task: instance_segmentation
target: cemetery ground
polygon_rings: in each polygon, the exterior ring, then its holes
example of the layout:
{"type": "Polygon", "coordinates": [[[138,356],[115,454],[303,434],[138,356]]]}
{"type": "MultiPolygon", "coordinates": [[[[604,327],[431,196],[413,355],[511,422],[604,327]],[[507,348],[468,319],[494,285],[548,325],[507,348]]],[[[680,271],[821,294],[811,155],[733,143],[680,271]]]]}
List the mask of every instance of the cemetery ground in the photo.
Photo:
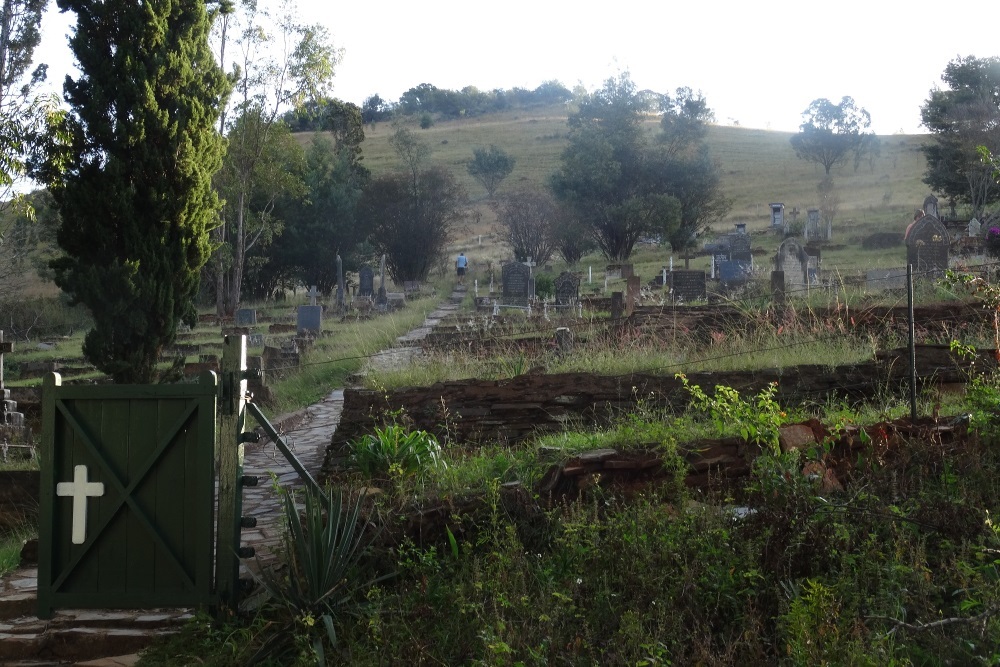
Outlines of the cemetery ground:
{"type": "MultiPolygon", "coordinates": [[[[921,355],[917,421],[909,419],[898,300],[842,293],[780,311],[751,298],[738,307],[642,305],[616,323],[602,309],[545,317],[515,312],[493,318],[467,310],[435,327],[415,365],[448,367],[448,375],[414,382],[392,379],[401,369],[367,370],[363,388],[346,390],[344,413],[324,464],[324,478],[352,507],[333,528],[358,540],[339,548],[325,541],[324,564],[353,546],[357,557],[333,575],[335,598],[279,596],[280,603],[219,629],[201,621],[143,655],[143,664],[171,664],[196,657],[205,664],[242,664],[255,659],[312,664],[318,640],[330,664],[995,664],[1000,640],[1000,533],[991,520],[996,511],[999,427],[994,408],[1000,392],[992,350],[992,312],[955,297],[942,303],[943,286],[926,283],[919,293],[921,355]],[[622,363],[588,371],[559,365],[604,355],[622,363]],[[575,332],[572,350],[556,348],[551,332],[558,326],[575,332]]],[[[289,573],[304,582],[314,575],[306,555],[320,546],[305,533],[289,538],[289,573]]],[[[302,524],[321,533],[322,520],[306,511],[302,524]]]]}
{"type": "MultiPolygon", "coordinates": [[[[677,304],[650,287],[630,313],[612,321],[599,270],[600,293],[589,295],[581,279],[582,310],[476,312],[475,289],[488,290],[480,261],[459,313],[427,334],[422,354],[404,368],[359,368],[360,359],[389,344],[357,327],[386,328],[380,319],[338,323],[303,356],[301,372],[331,374],[285,380],[299,392],[274,412],[314,401],[333,385],[361,383],[345,393],[345,416],[329,448],[322,474],[358,514],[316,506],[302,518],[310,533],[290,535],[272,604],[245,610],[220,626],[202,616],[142,655],[142,664],[313,664],[317,639],[331,664],[995,664],[1000,635],[1000,534],[991,522],[997,511],[998,427],[992,312],[937,283],[923,282],[917,290],[920,391],[917,422],[910,421],[905,382],[903,294],[840,289],[795,296],[783,310],[772,305],[767,290],[743,290],[718,303],[677,304]],[[323,573],[335,592],[287,588],[290,576],[302,584],[323,573]],[[557,327],[572,331],[572,348],[559,348],[552,334],[557,327]],[[342,562],[343,570],[310,572],[308,563],[342,562]],[[358,539],[337,546],[323,525],[358,539]],[[317,356],[326,344],[354,345],[317,356]]],[[[200,327],[189,334],[203,348],[219,344],[218,324],[204,338],[200,327]]],[[[651,249],[639,266],[663,265],[651,249]]],[[[623,280],[611,279],[608,290],[624,289],[623,280]]]]}

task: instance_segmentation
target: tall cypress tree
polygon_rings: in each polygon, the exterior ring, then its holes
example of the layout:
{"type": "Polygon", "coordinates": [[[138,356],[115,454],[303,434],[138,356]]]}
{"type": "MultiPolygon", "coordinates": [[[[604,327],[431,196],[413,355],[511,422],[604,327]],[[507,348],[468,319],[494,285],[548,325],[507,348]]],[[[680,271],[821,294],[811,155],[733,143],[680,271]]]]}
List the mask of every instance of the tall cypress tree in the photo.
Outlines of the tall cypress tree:
{"type": "Polygon", "coordinates": [[[193,301],[199,287],[199,272],[211,253],[208,232],[216,220],[219,203],[210,179],[220,165],[225,145],[215,128],[229,85],[207,45],[211,21],[204,0],[58,0],[59,9],[77,13],[77,28],[70,40],[81,74],[65,82],[64,95],[71,108],[63,122],[61,147],[50,150],[45,170],[63,221],[56,237],[66,255],[52,262],[58,284],[74,301],[88,306],[96,324],[86,336],[82,350],[86,358],[118,383],[151,383],[161,349],[174,341],[179,322],[196,323],[193,301]]]}

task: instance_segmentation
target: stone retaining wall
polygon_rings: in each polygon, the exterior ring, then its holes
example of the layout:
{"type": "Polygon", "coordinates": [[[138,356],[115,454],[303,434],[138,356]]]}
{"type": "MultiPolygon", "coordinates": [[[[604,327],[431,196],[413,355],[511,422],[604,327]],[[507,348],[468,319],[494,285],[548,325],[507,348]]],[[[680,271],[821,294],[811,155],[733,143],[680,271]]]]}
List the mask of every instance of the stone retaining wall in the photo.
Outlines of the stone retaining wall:
{"type": "Polygon", "coordinates": [[[39,471],[0,471],[0,534],[19,527],[26,523],[32,523],[37,521],[39,501],[40,475],[39,471]]]}
{"type": "MultiPolygon", "coordinates": [[[[390,413],[401,411],[418,428],[455,442],[472,445],[485,442],[517,443],[539,432],[553,432],[578,425],[607,423],[612,417],[633,411],[640,400],[655,406],[683,409],[689,398],[673,375],[649,375],[601,376],[584,373],[528,374],[505,380],[462,380],[382,392],[360,389],[345,389],[343,414],[328,451],[325,468],[333,469],[345,454],[345,444],[372,431],[390,413]]],[[[822,401],[831,395],[856,401],[874,396],[878,392],[899,390],[907,381],[906,350],[883,352],[876,361],[833,368],[814,365],[746,372],[688,373],[689,381],[710,391],[717,385],[730,386],[745,394],[758,392],[772,382],[778,382],[777,401],[787,405],[798,405],[804,400],[822,401]]],[[[920,346],[917,357],[918,376],[924,384],[954,384],[966,382],[966,363],[953,359],[946,346],[920,346]]],[[[975,361],[978,369],[996,367],[992,351],[984,350],[975,361]]]]}

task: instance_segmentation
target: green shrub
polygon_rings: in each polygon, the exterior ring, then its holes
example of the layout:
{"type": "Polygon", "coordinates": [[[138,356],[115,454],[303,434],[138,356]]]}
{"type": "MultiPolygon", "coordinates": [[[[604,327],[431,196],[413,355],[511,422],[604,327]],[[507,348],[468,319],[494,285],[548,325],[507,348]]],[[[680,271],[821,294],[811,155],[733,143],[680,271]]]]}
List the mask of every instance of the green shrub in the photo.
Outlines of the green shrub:
{"type": "Polygon", "coordinates": [[[386,576],[359,583],[358,567],[367,539],[363,531],[364,522],[360,521],[362,496],[346,501],[341,493],[320,494],[312,491],[304,493],[304,510],[300,516],[294,492],[283,492],[283,507],[287,530],[285,549],[287,569],[280,574],[268,573],[261,580],[271,597],[268,608],[278,621],[264,629],[262,643],[251,664],[261,660],[279,660],[284,665],[291,656],[314,658],[317,664],[326,664],[325,651],[338,648],[337,626],[345,616],[357,615],[363,604],[363,593],[386,576]]]}
{"type": "Polygon", "coordinates": [[[391,424],[384,427],[376,427],[375,432],[351,443],[351,461],[366,477],[382,479],[395,475],[406,476],[420,476],[428,470],[447,466],[441,455],[442,449],[436,438],[431,434],[422,430],[410,430],[402,425],[391,424]]]}
{"type": "Polygon", "coordinates": [[[554,295],[554,279],[550,274],[542,273],[534,275],[535,281],[535,295],[541,298],[548,298],[554,295]]]}

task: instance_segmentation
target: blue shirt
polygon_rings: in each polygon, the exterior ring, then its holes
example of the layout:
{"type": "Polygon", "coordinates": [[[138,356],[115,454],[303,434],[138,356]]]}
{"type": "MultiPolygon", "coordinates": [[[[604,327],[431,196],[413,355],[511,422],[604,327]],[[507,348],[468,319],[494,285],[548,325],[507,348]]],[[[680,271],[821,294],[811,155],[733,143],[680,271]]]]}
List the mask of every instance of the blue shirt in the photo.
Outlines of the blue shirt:
{"type": "Polygon", "coordinates": [[[459,255],[456,262],[456,268],[466,268],[468,263],[467,258],[463,255],[459,255]]]}

